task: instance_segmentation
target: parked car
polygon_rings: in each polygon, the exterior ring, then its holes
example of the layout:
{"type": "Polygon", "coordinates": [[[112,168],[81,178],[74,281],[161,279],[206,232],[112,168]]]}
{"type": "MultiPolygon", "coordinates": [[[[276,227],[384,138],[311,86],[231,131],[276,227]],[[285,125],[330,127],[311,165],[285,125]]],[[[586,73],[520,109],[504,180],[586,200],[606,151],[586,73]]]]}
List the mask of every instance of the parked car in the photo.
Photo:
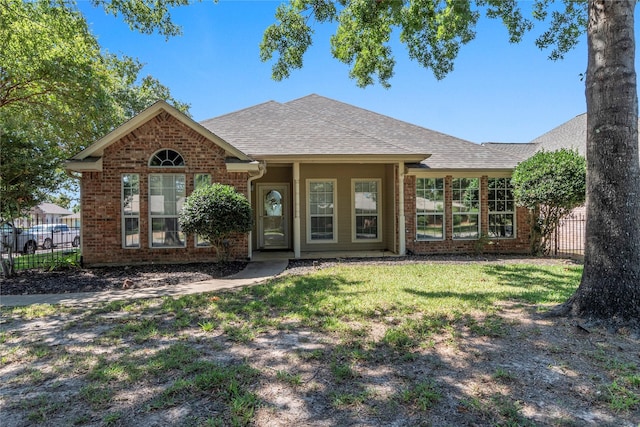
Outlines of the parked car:
{"type": "Polygon", "coordinates": [[[10,249],[14,252],[20,252],[24,254],[34,254],[37,248],[36,236],[19,228],[15,228],[11,223],[3,223],[0,229],[0,252],[6,252],[10,249]]]}
{"type": "Polygon", "coordinates": [[[70,244],[74,247],[78,247],[80,244],[80,239],[79,230],[75,228],[71,228],[65,224],[41,224],[28,228],[25,232],[34,235],[38,246],[44,249],[50,249],[57,246],[70,244]]]}

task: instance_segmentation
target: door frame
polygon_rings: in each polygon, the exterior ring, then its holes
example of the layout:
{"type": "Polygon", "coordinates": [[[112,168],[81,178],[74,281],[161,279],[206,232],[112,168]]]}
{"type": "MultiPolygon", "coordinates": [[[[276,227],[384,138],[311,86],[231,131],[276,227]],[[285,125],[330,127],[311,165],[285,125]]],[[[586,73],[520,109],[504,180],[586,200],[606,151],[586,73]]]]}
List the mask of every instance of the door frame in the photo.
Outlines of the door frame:
{"type": "Polygon", "coordinates": [[[273,183],[256,183],[256,225],[258,235],[256,241],[258,249],[262,250],[267,249],[279,249],[286,250],[291,248],[291,237],[290,232],[291,228],[290,197],[290,184],[286,182],[277,182],[273,183]],[[270,189],[282,190],[282,208],[284,223],[284,236],[285,244],[281,246],[272,246],[265,249],[264,240],[264,227],[263,223],[264,201],[264,189],[270,189]]]}

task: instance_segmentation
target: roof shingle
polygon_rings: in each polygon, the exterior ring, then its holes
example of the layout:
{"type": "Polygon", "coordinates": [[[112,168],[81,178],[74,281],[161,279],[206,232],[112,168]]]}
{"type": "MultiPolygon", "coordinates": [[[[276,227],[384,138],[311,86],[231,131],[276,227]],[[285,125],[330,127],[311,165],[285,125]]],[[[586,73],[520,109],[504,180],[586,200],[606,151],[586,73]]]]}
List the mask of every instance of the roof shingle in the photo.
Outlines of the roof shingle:
{"type": "Polygon", "coordinates": [[[222,116],[206,120],[200,123],[206,128],[240,150],[255,158],[273,155],[309,156],[334,155],[399,155],[422,154],[432,156],[422,162],[423,166],[434,169],[512,169],[519,159],[506,153],[500,153],[477,144],[347,104],[313,94],[283,104],[272,101],[222,116]]]}

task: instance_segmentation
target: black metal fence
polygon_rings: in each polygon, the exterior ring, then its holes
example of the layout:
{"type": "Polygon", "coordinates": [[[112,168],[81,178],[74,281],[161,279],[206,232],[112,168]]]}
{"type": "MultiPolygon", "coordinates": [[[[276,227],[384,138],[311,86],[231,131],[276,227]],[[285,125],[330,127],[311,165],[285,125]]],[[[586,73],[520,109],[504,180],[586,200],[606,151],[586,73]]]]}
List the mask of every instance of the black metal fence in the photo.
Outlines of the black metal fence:
{"type": "Polygon", "coordinates": [[[13,258],[15,269],[20,270],[37,268],[50,269],[56,269],[79,265],[81,261],[80,244],[80,228],[70,221],[65,222],[63,218],[44,221],[29,219],[20,219],[10,223],[1,223],[0,236],[0,254],[3,260],[7,260],[11,252],[13,258]]]}
{"type": "Polygon", "coordinates": [[[576,212],[561,221],[559,225],[556,229],[550,241],[550,251],[551,255],[562,257],[577,257],[584,256],[586,224],[586,218],[584,213],[580,212],[576,212]]]}

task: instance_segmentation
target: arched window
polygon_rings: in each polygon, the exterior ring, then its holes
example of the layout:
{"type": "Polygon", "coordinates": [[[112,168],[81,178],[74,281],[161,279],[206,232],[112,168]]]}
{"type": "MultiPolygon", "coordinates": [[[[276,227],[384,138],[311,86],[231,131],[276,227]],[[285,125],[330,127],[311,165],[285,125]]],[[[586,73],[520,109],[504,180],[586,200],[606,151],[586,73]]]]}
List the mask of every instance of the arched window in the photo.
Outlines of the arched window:
{"type": "Polygon", "coordinates": [[[170,149],[163,149],[158,151],[153,155],[152,155],[148,165],[151,167],[184,167],[185,163],[183,158],[181,154],[174,150],[170,149]]]}

